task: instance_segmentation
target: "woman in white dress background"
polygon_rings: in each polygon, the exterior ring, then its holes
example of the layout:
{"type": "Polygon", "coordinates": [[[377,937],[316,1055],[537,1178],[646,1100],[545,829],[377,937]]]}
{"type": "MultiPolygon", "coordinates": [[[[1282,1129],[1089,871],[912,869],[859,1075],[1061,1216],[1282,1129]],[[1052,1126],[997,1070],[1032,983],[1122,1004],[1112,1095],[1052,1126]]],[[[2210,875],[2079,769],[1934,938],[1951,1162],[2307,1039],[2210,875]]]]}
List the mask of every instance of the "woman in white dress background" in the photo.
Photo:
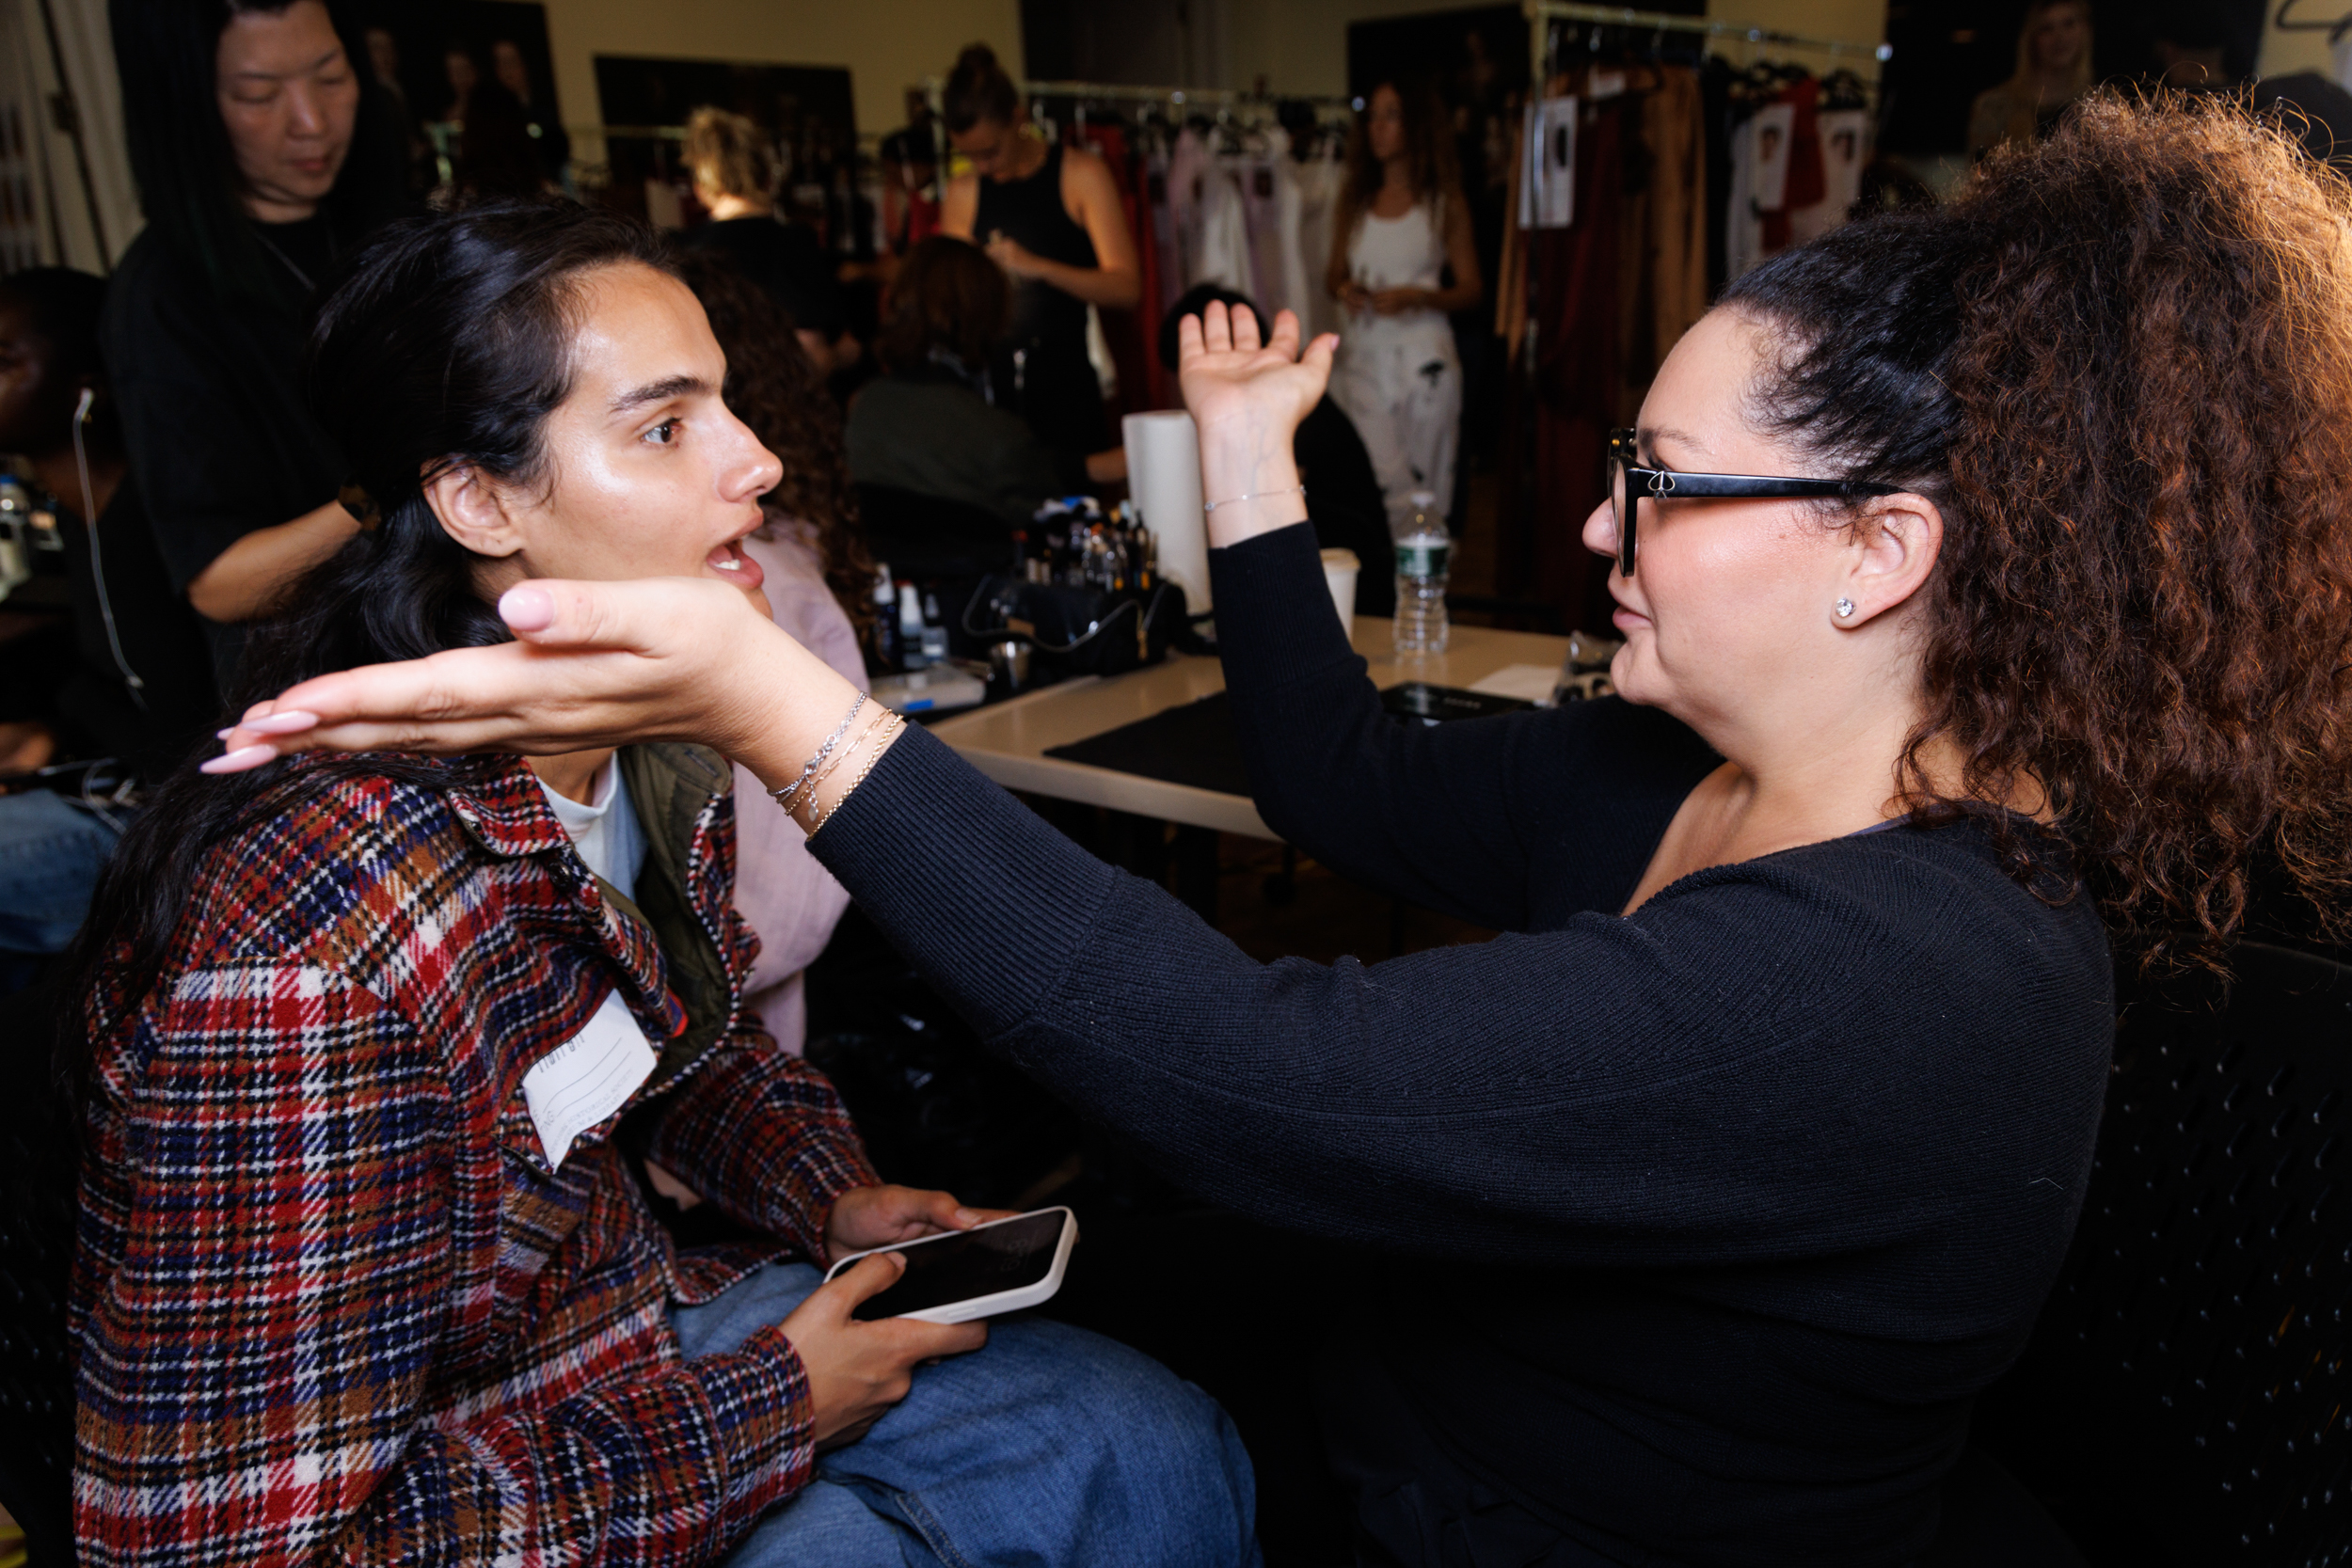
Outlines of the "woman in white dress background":
{"type": "Polygon", "coordinates": [[[1383,84],[1374,90],[1358,119],[1337,214],[1326,284],[1346,312],[1329,393],[1354,422],[1373,460],[1392,530],[1412,513],[1414,492],[1434,493],[1437,512],[1451,515],[1463,392],[1462,374],[1448,314],[1476,306],[1484,292],[1467,203],[1461,191],[1450,123],[1436,95],[1383,84]]]}

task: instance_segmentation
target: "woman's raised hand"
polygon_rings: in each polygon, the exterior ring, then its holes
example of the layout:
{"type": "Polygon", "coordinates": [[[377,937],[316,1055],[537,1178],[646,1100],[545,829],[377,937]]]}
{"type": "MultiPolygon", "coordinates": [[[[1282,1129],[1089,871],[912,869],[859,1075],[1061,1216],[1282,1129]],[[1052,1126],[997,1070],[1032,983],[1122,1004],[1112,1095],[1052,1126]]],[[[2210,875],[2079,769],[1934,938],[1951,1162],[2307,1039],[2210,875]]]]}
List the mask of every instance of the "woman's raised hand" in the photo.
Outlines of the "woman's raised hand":
{"type": "Polygon", "coordinates": [[[1324,395],[1339,339],[1327,333],[1300,349],[1300,325],[1295,313],[1286,309],[1277,315],[1270,341],[1260,344],[1256,313],[1212,301],[1200,317],[1184,317],[1179,325],[1179,376],[1184,402],[1206,438],[1210,430],[1234,423],[1277,427],[1285,441],[1324,395]]]}
{"type": "Polygon", "coordinates": [[[1323,397],[1339,341],[1335,334],[1319,336],[1300,351],[1298,318],[1287,309],[1277,316],[1271,341],[1260,344],[1255,312],[1212,302],[1199,318],[1185,317],[1180,325],[1180,377],[1184,398],[1199,430],[1204,498],[1214,507],[1207,519],[1211,545],[1229,546],[1308,516],[1293,452],[1293,440],[1299,424],[1323,397]]]}
{"type": "Polygon", "coordinates": [[[499,610],[518,641],[491,647],[451,650],[421,659],[363,667],[312,678],[251,709],[224,737],[227,753],[204,765],[208,772],[236,771],[305,750],[457,752],[490,750],[547,754],[648,739],[682,739],[711,745],[781,785],[798,772],[803,753],[791,751],[807,731],[829,733],[854,689],[763,616],[739,590],[712,580],[665,578],[636,581],[531,581],[507,591],[499,610]]]}

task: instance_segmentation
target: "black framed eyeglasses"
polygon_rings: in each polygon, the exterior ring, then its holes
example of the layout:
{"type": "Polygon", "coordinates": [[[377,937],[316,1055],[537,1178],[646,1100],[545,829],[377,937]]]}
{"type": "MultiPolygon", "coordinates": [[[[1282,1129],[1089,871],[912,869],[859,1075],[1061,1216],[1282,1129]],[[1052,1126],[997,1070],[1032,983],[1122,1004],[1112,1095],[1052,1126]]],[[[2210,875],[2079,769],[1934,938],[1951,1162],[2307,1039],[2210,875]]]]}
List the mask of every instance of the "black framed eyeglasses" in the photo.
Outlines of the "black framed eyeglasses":
{"type": "Polygon", "coordinates": [[[1617,531],[1617,565],[1621,576],[1631,577],[1635,566],[1638,501],[1642,499],[1814,498],[1863,499],[1900,493],[1897,487],[1867,482],[1769,476],[1691,473],[1639,466],[1636,431],[1627,427],[1609,432],[1610,502],[1617,531]]]}

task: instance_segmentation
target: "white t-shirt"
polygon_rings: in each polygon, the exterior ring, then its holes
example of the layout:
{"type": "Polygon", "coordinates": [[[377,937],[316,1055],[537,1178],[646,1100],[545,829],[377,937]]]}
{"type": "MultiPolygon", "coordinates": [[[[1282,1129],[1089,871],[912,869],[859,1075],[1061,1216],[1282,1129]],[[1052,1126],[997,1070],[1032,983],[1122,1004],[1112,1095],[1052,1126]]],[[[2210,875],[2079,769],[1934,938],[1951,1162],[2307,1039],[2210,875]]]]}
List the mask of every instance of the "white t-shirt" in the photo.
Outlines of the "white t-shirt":
{"type": "Polygon", "coordinates": [[[579,854],[593,872],[634,903],[636,880],[646,850],[645,837],[613,758],[609,758],[596,777],[592,793],[596,804],[584,804],[568,799],[540,781],[551,808],[575,843],[579,854]]]}

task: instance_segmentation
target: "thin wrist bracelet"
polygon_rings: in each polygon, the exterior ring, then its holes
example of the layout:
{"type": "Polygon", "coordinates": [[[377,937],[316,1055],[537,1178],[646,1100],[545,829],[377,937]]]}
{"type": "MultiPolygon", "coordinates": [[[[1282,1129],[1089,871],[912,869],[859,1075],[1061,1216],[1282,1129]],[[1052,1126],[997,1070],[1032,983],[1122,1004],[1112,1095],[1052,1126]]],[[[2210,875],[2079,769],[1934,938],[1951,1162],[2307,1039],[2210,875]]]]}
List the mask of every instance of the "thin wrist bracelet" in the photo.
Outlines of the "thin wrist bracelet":
{"type": "Polygon", "coordinates": [[[888,714],[889,724],[867,754],[864,764],[830,809],[826,809],[812,800],[810,804],[811,820],[806,831],[812,837],[840,809],[865,781],[891,741],[904,725],[904,719],[894,712],[888,714]]]}
{"type": "Polygon", "coordinates": [[[790,784],[771,792],[772,798],[789,813],[792,798],[798,794],[838,743],[866,701],[866,693],[859,692],[855,701],[837,727],[805,765],[801,775],[790,784]]]}
{"type": "Polygon", "coordinates": [[[878,717],[836,752],[802,790],[794,805],[814,808],[818,793],[828,780],[869,739],[897,715],[884,706],[878,717]]]}
{"type": "Polygon", "coordinates": [[[1295,494],[1303,497],[1307,491],[1304,483],[1290,488],[1268,492],[1248,494],[1205,504],[1203,508],[1204,515],[1222,507],[1257,499],[1278,498],[1295,494]]]}

